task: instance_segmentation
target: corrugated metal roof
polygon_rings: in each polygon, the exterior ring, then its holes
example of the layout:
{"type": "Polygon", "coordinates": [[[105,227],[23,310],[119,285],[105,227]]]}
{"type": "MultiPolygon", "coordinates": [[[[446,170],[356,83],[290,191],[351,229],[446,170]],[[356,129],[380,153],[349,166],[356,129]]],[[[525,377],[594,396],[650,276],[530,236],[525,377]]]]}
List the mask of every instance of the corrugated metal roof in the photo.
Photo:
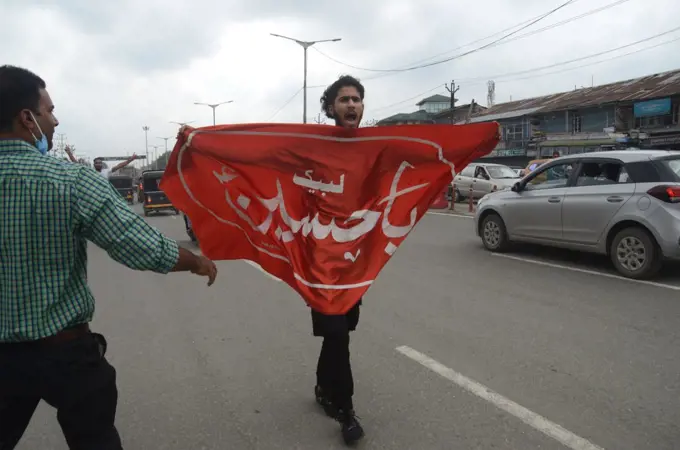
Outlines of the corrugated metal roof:
{"type": "Polygon", "coordinates": [[[546,112],[596,106],[627,101],[640,101],[671,96],[680,94],[680,70],[671,71],[599,86],[577,89],[572,91],[510,102],[497,104],[490,108],[482,114],[475,117],[470,121],[498,120],[488,116],[500,116],[497,118],[508,118],[538,112],[546,112]],[[522,110],[532,110],[532,112],[519,114],[522,110]],[[511,114],[506,116],[499,117],[503,114],[511,114]]]}
{"type": "Polygon", "coordinates": [[[378,123],[392,122],[397,121],[420,120],[433,120],[430,114],[423,110],[419,110],[411,113],[399,113],[380,120],[378,123]]]}

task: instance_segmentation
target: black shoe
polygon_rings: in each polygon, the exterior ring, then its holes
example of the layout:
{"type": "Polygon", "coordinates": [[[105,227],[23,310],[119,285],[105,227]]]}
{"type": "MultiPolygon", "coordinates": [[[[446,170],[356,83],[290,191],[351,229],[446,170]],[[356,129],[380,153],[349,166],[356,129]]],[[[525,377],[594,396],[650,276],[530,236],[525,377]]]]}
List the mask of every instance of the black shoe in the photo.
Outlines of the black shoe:
{"type": "Polygon", "coordinates": [[[364,431],[354,411],[350,409],[348,410],[343,410],[339,411],[337,419],[342,425],[341,431],[343,439],[346,445],[352,445],[364,437],[364,431]]]}
{"type": "Polygon", "coordinates": [[[327,393],[317,384],[315,387],[315,392],[316,402],[323,408],[326,415],[332,418],[337,418],[338,412],[338,408],[334,404],[327,393]]]}

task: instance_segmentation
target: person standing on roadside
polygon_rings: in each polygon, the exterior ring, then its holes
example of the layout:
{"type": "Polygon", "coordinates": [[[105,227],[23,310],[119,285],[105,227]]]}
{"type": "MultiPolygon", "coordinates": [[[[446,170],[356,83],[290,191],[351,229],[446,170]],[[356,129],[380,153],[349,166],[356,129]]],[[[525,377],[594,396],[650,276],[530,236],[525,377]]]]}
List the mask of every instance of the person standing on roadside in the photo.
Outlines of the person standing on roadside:
{"type": "MultiPolygon", "coordinates": [[[[311,309],[313,336],[324,337],[317,365],[315,393],[316,400],[323,408],[327,415],[341,422],[341,433],[346,444],[352,444],[364,437],[364,431],[356,416],[353,403],[354,383],[350,360],[350,332],[355,330],[359,320],[361,300],[344,315],[326,315],[311,309]]],[[[333,119],[336,126],[348,128],[358,128],[363,115],[365,89],[358,80],[350,76],[342,76],[327,88],[320,99],[322,110],[328,118],[333,119]]]]}
{"type": "Polygon", "coordinates": [[[106,250],[112,259],[132,269],[163,273],[186,271],[208,278],[208,286],[215,281],[217,270],[213,262],[184,249],[152,227],[130,209],[106,179],[90,168],[43,156],[51,149],[54,131],[59,123],[54,115],[54,106],[42,79],[28,70],[6,65],[0,68],[0,243],[0,450],[13,450],[22,437],[40,400],[56,408],[58,420],[70,450],[121,450],[123,445],[114,424],[117,402],[116,371],[105,358],[107,345],[103,336],[91,331],[88,324],[92,320],[95,300],[87,282],[87,240],[106,250]]]}

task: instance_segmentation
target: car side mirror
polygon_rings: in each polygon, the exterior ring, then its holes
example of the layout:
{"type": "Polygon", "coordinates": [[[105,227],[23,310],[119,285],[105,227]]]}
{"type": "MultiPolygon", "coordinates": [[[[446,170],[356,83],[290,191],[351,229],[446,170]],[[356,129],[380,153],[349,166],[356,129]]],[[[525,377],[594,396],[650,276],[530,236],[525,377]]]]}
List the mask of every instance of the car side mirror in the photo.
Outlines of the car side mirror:
{"type": "Polygon", "coordinates": [[[518,193],[522,191],[523,187],[521,182],[517,182],[512,186],[511,190],[514,192],[518,193]]]}

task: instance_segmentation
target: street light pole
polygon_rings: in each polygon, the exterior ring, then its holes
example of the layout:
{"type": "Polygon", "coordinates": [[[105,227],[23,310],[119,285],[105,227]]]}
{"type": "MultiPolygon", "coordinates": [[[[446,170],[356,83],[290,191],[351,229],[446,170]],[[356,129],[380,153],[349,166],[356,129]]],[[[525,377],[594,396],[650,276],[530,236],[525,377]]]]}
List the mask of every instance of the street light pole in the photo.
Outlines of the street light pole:
{"type": "Polygon", "coordinates": [[[308,48],[318,43],[329,42],[336,42],[341,41],[341,38],[328,39],[312,41],[303,41],[293,38],[273,33],[270,33],[270,35],[288,40],[294,41],[298,44],[303,47],[304,55],[304,67],[303,90],[303,124],[307,124],[307,74],[308,48]]]}
{"type": "Polygon", "coordinates": [[[183,122],[170,121],[169,123],[171,123],[179,125],[181,127],[182,127],[189,124],[193,123],[195,121],[183,122]]]}
{"type": "Polygon", "coordinates": [[[216,124],[216,112],[215,112],[217,107],[224,104],[228,104],[233,102],[233,100],[229,100],[229,101],[222,102],[214,104],[204,103],[198,102],[194,102],[195,105],[201,105],[208,106],[212,108],[213,120],[213,126],[217,125],[216,124]]]}
{"type": "Polygon", "coordinates": [[[143,126],[142,130],[143,129],[145,133],[145,149],[146,161],[148,165],[150,160],[149,161],[148,146],[148,132],[150,128],[147,126],[143,126]]]}
{"type": "Polygon", "coordinates": [[[161,139],[165,141],[165,151],[167,154],[168,150],[168,140],[172,137],[159,137],[159,139],[161,139]]]}
{"type": "Polygon", "coordinates": [[[154,161],[153,166],[154,170],[158,170],[158,150],[159,146],[152,146],[153,150],[154,148],[153,155],[154,161]]]}

